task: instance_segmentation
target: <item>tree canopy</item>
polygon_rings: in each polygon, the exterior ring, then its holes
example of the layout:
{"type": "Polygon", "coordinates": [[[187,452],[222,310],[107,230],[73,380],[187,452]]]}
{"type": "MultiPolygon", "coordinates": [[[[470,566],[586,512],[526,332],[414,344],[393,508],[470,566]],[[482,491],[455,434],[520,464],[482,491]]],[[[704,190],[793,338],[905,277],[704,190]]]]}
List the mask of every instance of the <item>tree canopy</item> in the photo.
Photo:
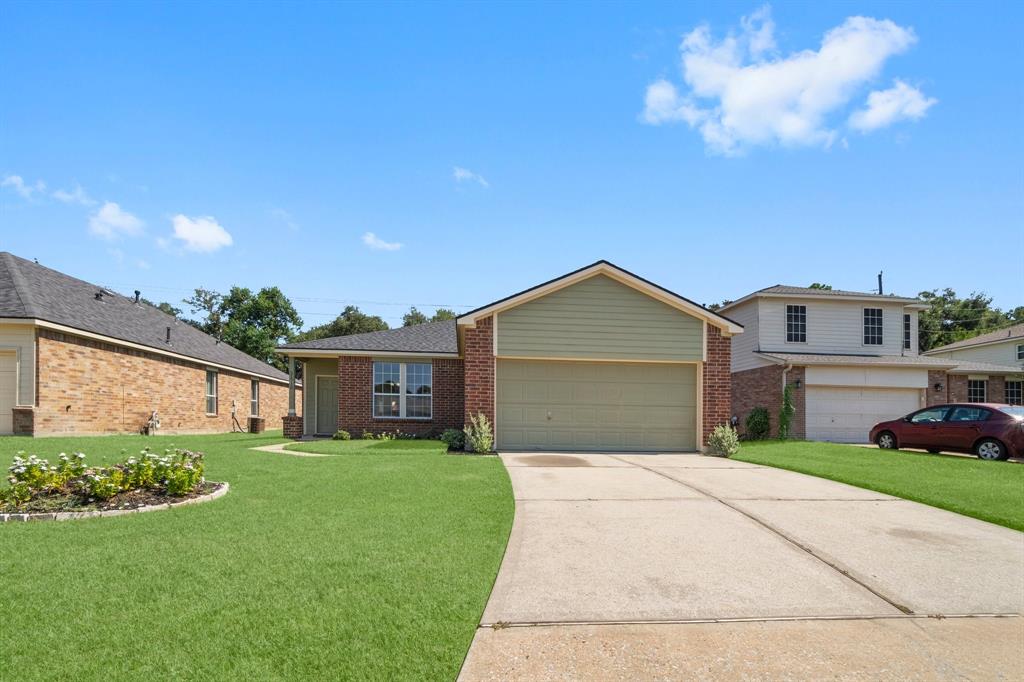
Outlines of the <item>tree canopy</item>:
{"type": "Polygon", "coordinates": [[[327,323],[313,327],[294,336],[292,340],[296,342],[313,340],[324,338],[387,330],[389,326],[381,317],[368,315],[362,312],[357,306],[349,305],[333,320],[327,323]]]}
{"type": "Polygon", "coordinates": [[[981,292],[974,292],[963,298],[958,297],[953,289],[947,288],[942,290],[922,291],[918,296],[932,307],[919,313],[919,347],[922,352],[937,347],[975,336],[1014,324],[1024,322],[1024,306],[1019,306],[1006,312],[992,305],[992,298],[981,292]]]}
{"type": "Polygon", "coordinates": [[[403,326],[407,327],[419,324],[455,319],[457,316],[453,310],[445,308],[437,308],[433,316],[429,318],[414,306],[403,316],[403,326]]]}

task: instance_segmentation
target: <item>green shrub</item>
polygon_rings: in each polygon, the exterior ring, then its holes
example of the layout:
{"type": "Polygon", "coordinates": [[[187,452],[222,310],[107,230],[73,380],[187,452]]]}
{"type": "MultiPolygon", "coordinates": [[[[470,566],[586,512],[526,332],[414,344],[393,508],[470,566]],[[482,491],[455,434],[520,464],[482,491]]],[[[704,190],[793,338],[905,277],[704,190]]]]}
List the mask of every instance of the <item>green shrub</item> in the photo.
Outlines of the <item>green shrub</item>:
{"type": "Polygon", "coordinates": [[[738,452],[739,448],[739,439],[737,431],[730,426],[726,425],[719,425],[714,428],[708,439],[708,454],[715,456],[726,457],[730,457],[738,452]]]}
{"type": "Polygon", "coordinates": [[[489,421],[485,414],[479,413],[470,417],[470,424],[464,428],[465,440],[465,448],[469,451],[480,453],[488,453],[493,451],[493,432],[489,421]]]}
{"type": "Polygon", "coordinates": [[[440,440],[446,444],[450,450],[462,450],[465,446],[465,435],[463,431],[458,429],[446,429],[441,435],[440,440]]]}
{"type": "Polygon", "coordinates": [[[338,430],[333,434],[332,439],[335,440],[341,440],[346,441],[351,440],[351,436],[349,432],[345,430],[338,430]]]}
{"type": "Polygon", "coordinates": [[[779,421],[778,436],[780,440],[786,440],[789,436],[792,420],[795,413],[795,408],[792,395],[792,385],[787,383],[784,388],[783,393],[783,400],[779,416],[779,421]]]}
{"type": "Polygon", "coordinates": [[[367,430],[364,430],[361,435],[360,438],[364,440],[373,440],[375,437],[373,433],[367,430]]]}
{"type": "Polygon", "coordinates": [[[770,418],[768,410],[763,407],[759,406],[752,409],[745,420],[746,436],[749,440],[762,440],[768,437],[770,430],[770,418]]]}

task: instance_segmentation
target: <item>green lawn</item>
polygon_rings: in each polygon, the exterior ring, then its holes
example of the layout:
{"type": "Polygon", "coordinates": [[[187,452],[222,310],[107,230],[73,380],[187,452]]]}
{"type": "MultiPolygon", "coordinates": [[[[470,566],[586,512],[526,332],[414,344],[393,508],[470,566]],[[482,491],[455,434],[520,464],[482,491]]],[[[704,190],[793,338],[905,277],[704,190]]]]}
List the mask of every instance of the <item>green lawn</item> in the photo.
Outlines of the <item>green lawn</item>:
{"type": "Polygon", "coordinates": [[[743,461],[772,466],[813,475],[923,503],[1019,530],[1024,530],[1024,465],[1002,462],[990,462],[961,457],[813,442],[788,442],[766,441],[743,443],[739,453],[734,458],[743,461]]]}
{"type": "Polygon", "coordinates": [[[507,476],[498,458],[448,456],[442,444],[429,442],[328,442],[300,446],[345,455],[319,458],[250,451],[248,447],[282,441],[280,434],[246,435],[69,438],[49,439],[0,438],[0,464],[6,467],[18,449],[52,457],[62,451],[83,450],[92,464],[120,459],[121,447],[134,452],[147,444],[160,449],[172,444],[206,452],[208,479],[231,482],[230,494],[210,503],[145,514],[63,522],[0,524],[0,661],[5,674],[20,680],[51,679],[453,679],[462,664],[500,563],[513,517],[513,500],[507,476]]]}

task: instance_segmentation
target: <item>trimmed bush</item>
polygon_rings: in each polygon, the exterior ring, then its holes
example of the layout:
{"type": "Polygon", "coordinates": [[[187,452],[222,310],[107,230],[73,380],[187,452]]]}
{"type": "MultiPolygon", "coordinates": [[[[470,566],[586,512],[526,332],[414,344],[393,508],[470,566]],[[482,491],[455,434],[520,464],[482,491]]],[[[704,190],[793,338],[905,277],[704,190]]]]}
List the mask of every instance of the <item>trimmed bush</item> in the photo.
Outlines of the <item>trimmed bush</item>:
{"type": "Polygon", "coordinates": [[[759,406],[752,409],[745,420],[746,436],[748,440],[762,440],[767,438],[770,432],[770,418],[768,410],[764,407],[759,406]]]}
{"type": "Polygon", "coordinates": [[[488,453],[493,451],[493,431],[487,418],[483,413],[479,413],[470,417],[470,424],[464,428],[466,450],[477,453],[488,453]]]}
{"type": "Polygon", "coordinates": [[[345,430],[338,430],[333,434],[332,439],[335,440],[341,440],[346,441],[351,440],[351,436],[349,432],[345,430]]]}
{"type": "Polygon", "coordinates": [[[739,437],[737,431],[730,426],[726,425],[716,426],[708,438],[707,454],[714,456],[725,457],[730,457],[738,452],[739,448],[739,437]]]}
{"type": "Polygon", "coordinates": [[[463,431],[456,429],[446,429],[441,435],[440,440],[442,441],[448,446],[449,450],[462,450],[465,446],[465,435],[463,431]]]}

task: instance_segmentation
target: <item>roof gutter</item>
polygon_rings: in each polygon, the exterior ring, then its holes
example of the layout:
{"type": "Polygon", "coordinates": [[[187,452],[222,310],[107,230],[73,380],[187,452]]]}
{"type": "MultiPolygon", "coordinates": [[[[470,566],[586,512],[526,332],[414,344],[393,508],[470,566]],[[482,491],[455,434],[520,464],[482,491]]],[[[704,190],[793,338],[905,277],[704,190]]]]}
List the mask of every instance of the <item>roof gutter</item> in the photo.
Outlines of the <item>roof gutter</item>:
{"type": "Polygon", "coordinates": [[[315,358],[333,358],[343,356],[390,357],[408,357],[412,356],[430,358],[457,358],[461,357],[459,353],[446,353],[427,351],[387,351],[335,349],[276,348],[275,352],[281,355],[298,358],[304,357],[315,358]]]}

